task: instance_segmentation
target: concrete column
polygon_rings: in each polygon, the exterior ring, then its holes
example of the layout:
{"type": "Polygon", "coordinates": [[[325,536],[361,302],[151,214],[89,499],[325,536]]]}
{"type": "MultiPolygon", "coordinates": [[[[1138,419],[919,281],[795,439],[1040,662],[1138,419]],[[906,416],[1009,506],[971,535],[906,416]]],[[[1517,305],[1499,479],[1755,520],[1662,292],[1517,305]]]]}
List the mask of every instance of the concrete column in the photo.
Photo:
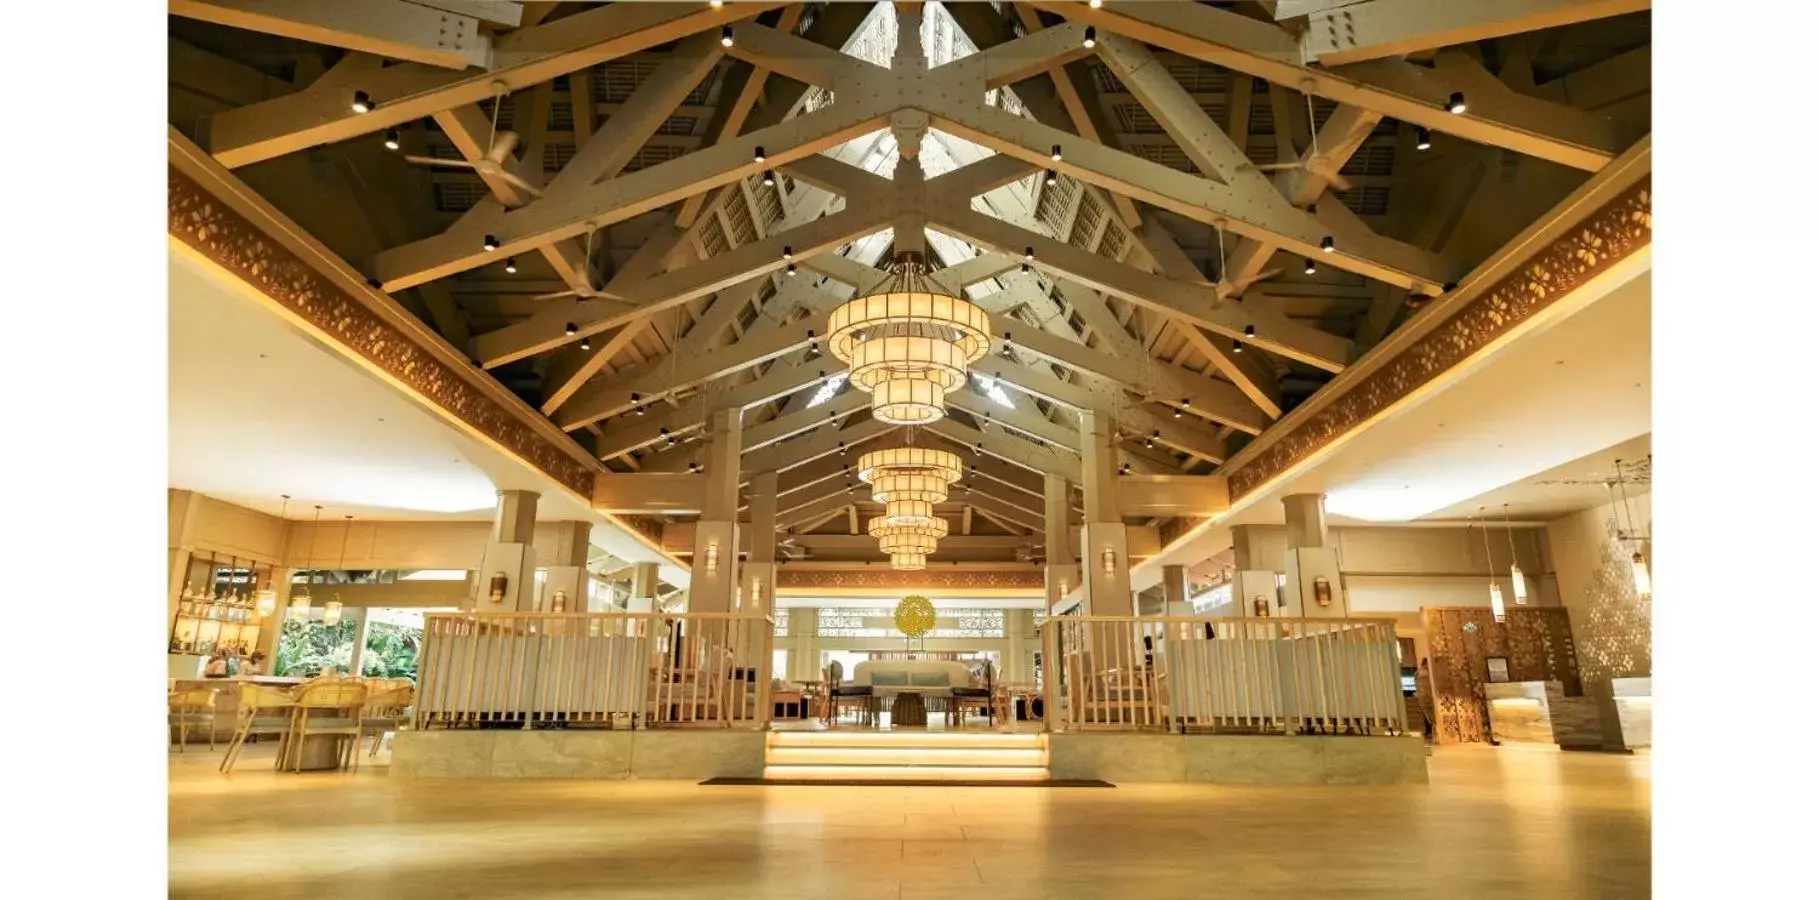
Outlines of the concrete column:
{"type": "Polygon", "coordinates": [[[591,523],[577,521],[557,522],[557,539],[554,557],[546,562],[544,589],[539,604],[540,610],[552,612],[581,612],[586,610],[588,573],[586,569],[591,531],[591,523]]]}
{"type": "Polygon", "coordinates": [[[1184,565],[1170,565],[1162,567],[1163,604],[1162,616],[1189,616],[1193,614],[1193,607],[1189,599],[1187,569],[1184,565]]]}
{"type": "Polygon", "coordinates": [[[345,674],[356,676],[363,675],[363,663],[366,644],[370,634],[371,624],[370,610],[366,608],[349,608],[344,610],[344,616],[350,619],[355,625],[349,663],[345,674]]]}
{"type": "Polygon", "coordinates": [[[1069,539],[1069,486],[1065,477],[1055,473],[1046,473],[1044,480],[1044,528],[1046,559],[1045,572],[1045,596],[1048,609],[1052,611],[1068,592],[1080,584],[1072,543],[1069,539]]]}
{"type": "Polygon", "coordinates": [[[1005,614],[1008,649],[1001,670],[997,675],[998,680],[1013,683],[1030,682],[1034,680],[1034,654],[1039,644],[1039,639],[1035,634],[1034,611],[1026,609],[1008,609],[1005,614]]]}
{"type": "Polygon", "coordinates": [[[754,474],[749,486],[748,499],[750,545],[744,565],[744,574],[741,580],[742,610],[754,615],[770,615],[775,605],[777,506],[778,475],[775,471],[754,474]]]}
{"type": "Polygon", "coordinates": [[[652,562],[633,563],[632,572],[631,592],[626,611],[633,612],[654,612],[656,593],[658,588],[660,563],[652,562]]]}
{"type": "Polygon", "coordinates": [[[1133,616],[1135,607],[1130,587],[1129,557],[1126,531],[1118,512],[1116,454],[1111,418],[1098,412],[1082,411],[1081,416],[1083,489],[1085,498],[1085,522],[1082,531],[1080,560],[1085,591],[1085,609],[1089,615],[1133,616]]]}
{"type": "Polygon", "coordinates": [[[797,681],[809,681],[820,680],[818,636],[818,609],[811,607],[796,607],[786,610],[789,618],[788,631],[791,652],[790,665],[790,679],[797,681]]]}
{"type": "Polygon", "coordinates": [[[532,611],[535,607],[535,583],[536,558],[533,542],[539,496],[537,492],[521,490],[499,490],[493,525],[477,576],[477,587],[469,608],[485,611],[532,611]],[[506,578],[503,596],[496,599],[491,596],[493,579],[502,575],[506,578]]]}
{"type": "MultiPolygon", "coordinates": [[[[187,586],[193,553],[194,538],[202,496],[191,491],[171,489],[167,493],[168,536],[167,613],[165,618],[166,640],[174,626],[183,592],[187,586]]],[[[194,654],[170,654],[168,658],[168,678],[196,678],[200,672],[202,657],[194,654]]]]}
{"type": "Polygon", "coordinates": [[[1298,494],[1283,497],[1287,534],[1287,546],[1284,562],[1285,581],[1283,591],[1287,616],[1345,618],[1349,613],[1339,568],[1337,546],[1330,543],[1324,514],[1323,494],[1298,494]]]}
{"type": "Polygon", "coordinates": [[[711,415],[706,474],[707,484],[702,513],[696,525],[688,608],[692,612],[730,612],[735,610],[734,600],[739,572],[737,529],[738,488],[742,447],[741,409],[716,411],[711,415]]]}

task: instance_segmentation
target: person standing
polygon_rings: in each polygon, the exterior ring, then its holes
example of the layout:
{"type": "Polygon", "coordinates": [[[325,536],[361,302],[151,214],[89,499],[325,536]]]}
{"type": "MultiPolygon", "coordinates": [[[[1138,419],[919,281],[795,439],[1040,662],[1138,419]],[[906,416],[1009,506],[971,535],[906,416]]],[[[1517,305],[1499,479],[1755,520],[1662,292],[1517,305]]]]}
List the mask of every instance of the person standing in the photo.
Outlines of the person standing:
{"type": "Polygon", "coordinates": [[[1416,679],[1415,697],[1423,719],[1423,732],[1425,740],[1433,742],[1435,734],[1435,715],[1433,690],[1428,658],[1421,658],[1416,679]]]}

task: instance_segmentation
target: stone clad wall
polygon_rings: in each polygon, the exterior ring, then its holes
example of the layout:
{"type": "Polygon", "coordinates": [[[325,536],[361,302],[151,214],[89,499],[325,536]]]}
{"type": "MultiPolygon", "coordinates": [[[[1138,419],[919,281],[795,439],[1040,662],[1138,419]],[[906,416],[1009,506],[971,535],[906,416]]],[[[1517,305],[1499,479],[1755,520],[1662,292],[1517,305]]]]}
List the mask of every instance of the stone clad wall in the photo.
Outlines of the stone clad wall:
{"type": "Polygon", "coordinates": [[[715,777],[759,777],[764,767],[765,734],[757,731],[462,730],[399,731],[393,744],[391,774],[395,778],[538,778],[677,779],[700,780],[715,777]]]}
{"type": "Polygon", "coordinates": [[[1061,733],[1049,735],[1049,768],[1052,779],[1101,779],[1115,784],[1130,782],[1207,782],[1219,784],[1427,784],[1426,745],[1419,736],[1385,737],[1246,735],[1178,735],[1147,733],[1061,733]]]}

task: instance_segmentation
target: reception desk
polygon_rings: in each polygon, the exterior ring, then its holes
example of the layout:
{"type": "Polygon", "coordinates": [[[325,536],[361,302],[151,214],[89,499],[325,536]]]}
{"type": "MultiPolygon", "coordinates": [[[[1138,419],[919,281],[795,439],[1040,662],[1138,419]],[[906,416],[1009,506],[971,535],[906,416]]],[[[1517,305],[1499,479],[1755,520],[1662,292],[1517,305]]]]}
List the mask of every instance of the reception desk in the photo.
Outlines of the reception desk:
{"type": "Polygon", "coordinates": [[[1489,705],[1492,737],[1501,744],[1552,744],[1564,749],[1598,749],[1604,744],[1596,702],[1589,697],[1566,697],[1558,680],[1485,684],[1485,695],[1489,705]]]}
{"type": "Polygon", "coordinates": [[[1622,745],[1628,749],[1643,748],[1652,746],[1652,679],[1648,677],[1611,679],[1612,698],[1621,735],[1622,745]]]}

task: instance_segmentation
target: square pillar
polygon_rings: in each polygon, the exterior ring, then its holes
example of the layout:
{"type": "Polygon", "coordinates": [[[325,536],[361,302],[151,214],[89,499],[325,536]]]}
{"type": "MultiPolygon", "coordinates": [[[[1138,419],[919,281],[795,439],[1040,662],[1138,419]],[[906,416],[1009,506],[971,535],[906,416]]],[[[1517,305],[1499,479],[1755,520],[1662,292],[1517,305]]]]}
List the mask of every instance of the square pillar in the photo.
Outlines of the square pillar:
{"type": "Polygon", "coordinates": [[[818,609],[813,607],[794,607],[786,610],[789,618],[788,637],[791,651],[790,666],[790,679],[797,681],[813,681],[822,679],[819,663],[818,609]]]}
{"type": "Polygon", "coordinates": [[[1283,497],[1287,534],[1287,546],[1284,562],[1284,599],[1292,615],[1315,618],[1346,618],[1349,613],[1339,566],[1337,548],[1330,543],[1324,513],[1323,494],[1298,494],[1283,497]]]}
{"type": "Polygon", "coordinates": [[[653,562],[633,563],[631,591],[627,606],[627,612],[651,612],[655,610],[655,600],[658,587],[660,564],[653,562]]]}
{"type": "Polygon", "coordinates": [[[1083,490],[1085,498],[1085,523],[1082,529],[1080,558],[1087,615],[1134,616],[1135,605],[1131,594],[1127,534],[1118,510],[1116,452],[1110,417],[1102,413],[1083,410],[1081,417],[1083,490]]]}
{"type": "Polygon", "coordinates": [[[1162,567],[1163,605],[1161,615],[1166,616],[1193,616],[1193,607],[1189,599],[1187,569],[1182,565],[1171,565],[1162,567]]]}
{"type": "Polygon", "coordinates": [[[540,609],[549,612],[586,612],[588,575],[587,566],[591,528],[590,523],[577,521],[557,522],[557,539],[554,558],[546,564],[543,595],[540,602],[540,609]]]}
{"type": "Polygon", "coordinates": [[[742,438],[741,409],[714,411],[709,422],[711,427],[706,470],[707,485],[702,514],[696,525],[688,606],[691,612],[734,612],[739,574],[737,512],[742,438]]]}
{"type": "Polygon", "coordinates": [[[533,491],[519,490],[499,490],[493,525],[477,576],[477,586],[468,608],[483,611],[530,611],[535,609],[535,578],[536,560],[533,542],[539,493],[533,491]],[[497,599],[491,596],[493,580],[502,575],[505,579],[504,595],[497,599]]]}
{"type": "Polygon", "coordinates": [[[749,525],[747,532],[750,542],[740,583],[741,599],[740,609],[752,615],[769,616],[775,605],[777,505],[778,473],[771,471],[755,474],[750,482],[748,496],[749,525]]]}

